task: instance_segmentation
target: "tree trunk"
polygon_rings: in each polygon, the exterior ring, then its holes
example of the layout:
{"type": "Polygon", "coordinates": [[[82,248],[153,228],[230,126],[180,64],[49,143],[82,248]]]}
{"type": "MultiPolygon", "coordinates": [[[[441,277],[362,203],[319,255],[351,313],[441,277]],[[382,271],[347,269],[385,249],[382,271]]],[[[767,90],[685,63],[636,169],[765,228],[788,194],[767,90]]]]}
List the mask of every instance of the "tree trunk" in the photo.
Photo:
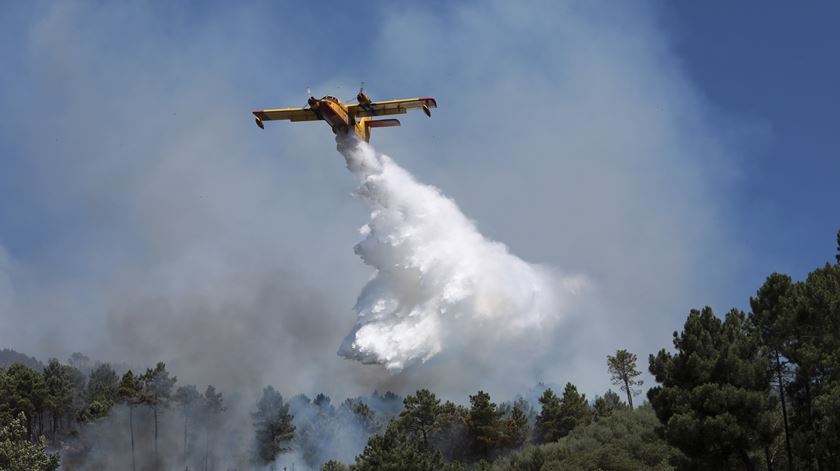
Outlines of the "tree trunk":
{"type": "Polygon", "coordinates": [[[779,392],[780,396],[781,406],[783,414],[783,421],[785,437],[786,454],[788,465],[788,471],[792,471],[792,456],[789,432],[789,427],[787,409],[785,398],[784,386],[782,373],[782,369],[779,352],[777,350],[775,353],[779,392]]]}
{"type": "Polygon", "coordinates": [[[629,378],[625,377],[626,378],[623,378],[627,394],[628,402],[630,409],[633,410],[633,407],[631,389],[629,383],[629,378]]]}
{"type": "Polygon", "coordinates": [[[184,444],[183,446],[184,462],[186,468],[187,456],[187,447],[188,425],[188,415],[187,417],[186,412],[185,410],[184,421],[184,444]]]}
{"type": "MultiPolygon", "coordinates": [[[[810,376],[805,378],[804,388],[805,388],[808,419],[808,422],[810,430],[815,439],[817,435],[813,417],[812,400],[810,388],[810,376]]],[[[810,459],[814,464],[817,471],[821,471],[820,461],[817,459],[815,447],[811,447],[812,450],[810,459]]]]}
{"type": "Polygon", "coordinates": [[[209,434],[207,426],[205,424],[205,446],[204,467],[204,471],[207,471],[208,464],[209,448],[209,434]]]}
{"type": "Polygon", "coordinates": [[[154,429],[154,450],[156,459],[158,455],[158,414],[157,416],[158,408],[156,403],[153,407],[154,429]]]}
{"type": "Polygon", "coordinates": [[[129,406],[129,411],[130,437],[131,445],[132,467],[132,471],[136,471],[135,458],[135,448],[134,444],[133,425],[133,406],[129,406]]]}
{"type": "Polygon", "coordinates": [[[755,471],[755,467],[752,461],[749,457],[746,451],[742,449],[739,451],[739,455],[747,470],[750,471],[755,471]]]}
{"type": "Polygon", "coordinates": [[[764,450],[765,452],[765,456],[767,471],[774,471],[773,468],[773,463],[771,455],[769,446],[765,446],[764,450]]]}

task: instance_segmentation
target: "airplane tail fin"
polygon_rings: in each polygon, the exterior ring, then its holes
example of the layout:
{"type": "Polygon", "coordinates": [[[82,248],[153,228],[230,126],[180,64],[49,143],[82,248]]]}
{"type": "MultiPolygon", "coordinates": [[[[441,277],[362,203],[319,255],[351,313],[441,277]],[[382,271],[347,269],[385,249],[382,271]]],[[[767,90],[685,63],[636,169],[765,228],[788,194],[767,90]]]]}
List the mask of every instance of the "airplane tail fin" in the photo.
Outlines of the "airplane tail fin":
{"type": "Polygon", "coordinates": [[[371,128],[400,126],[401,124],[398,119],[383,119],[379,120],[369,120],[364,122],[365,130],[365,140],[369,142],[370,136],[370,130],[371,128]]]}

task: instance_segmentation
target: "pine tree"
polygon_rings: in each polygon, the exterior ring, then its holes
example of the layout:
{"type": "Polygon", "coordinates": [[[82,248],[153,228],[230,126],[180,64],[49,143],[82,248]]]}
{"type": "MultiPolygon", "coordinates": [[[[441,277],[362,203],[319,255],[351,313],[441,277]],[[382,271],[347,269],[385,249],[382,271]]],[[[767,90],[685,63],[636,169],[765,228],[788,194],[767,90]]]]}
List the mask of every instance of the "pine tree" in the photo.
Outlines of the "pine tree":
{"type": "Polygon", "coordinates": [[[159,420],[160,410],[168,407],[174,385],[177,381],[177,377],[171,377],[163,362],[158,362],[154,369],[150,368],[140,377],[143,390],[145,403],[152,409],[154,425],[154,450],[156,457],[158,454],[158,442],[159,420]]]}
{"type": "Polygon", "coordinates": [[[738,460],[749,470],[755,469],[754,453],[765,448],[778,432],[774,429],[773,408],[769,394],[770,378],[767,358],[764,354],[759,336],[754,333],[743,312],[734,310],[727,314],[723,322],[713,314],[711,308],[706,307],[702,311],[692,310],[686,321],[683,332],[674,334],[675,355],[662,350],[655,356],[650,356],[650,370],[659,385],[648,391],[648,397],[662,426],[665,439],[684,453],[697,468],[732,469],[738,460]]]}
{"type": "Polygon", "coordinates": [[[835,257],[836,259],[837,264],[840,264],[840,230],[838,230],[837,235],[837,245],[836,250],[837,252],[835,257]]]}
{"type": "Polygon", "coordinates": [[[615,411],[624,408],[628,408],[628,406],[623,404],[619,395],[609,389],[602,397],[596,397],[593,406],[594,419],[598,420],[610,416],[615,411]]]}
{"type": "Polygon", "coordinates": [[[205,449],[204,458],[204,471],[208,469],[211,454],[210,437],[210,430],[215,427],[217,416],[226,410],[224,404],[222,394],[215,389],[212,385],[208,385],[201,399],[204,418],[205,449]]]}
{"type": "Polygon", "coordinates": [[[626,393],[629,406],[632,411],[633,407],[632,396],[637,395],[641,390],[634,388],[643,384],[642,380],[636,378],[641,375],[640,371],[636,370],[636,364],[637,358],[636,354],[631,353],[626,350],[618,350],[615,356],[607,356],[608,369],[611,376],[612,383],[617,386],[626,393]]]}
{"type": "Polygon", "coordinates": [[[189,456],[188,448],[188,431],[189,419],[194,415],[196,407],[199,403],[201,396],[195,385],[188,385],[177,388],[173,398],[180,408],[184,421],[183,446],[183,457],[185,464],[189,456]]]}
{"type": "Polygon", "coordinates": [[[129,426],[132,462],[132,470],[136,470],[135,455],[135,447],[133,421],[134,409],[137,405],[145,402],[143,389],[139,378],[135,376],[131,369],[122,376],[118,389],[119,401],[127,405],[129,412],[129,426]]]}
{"type": "Polygon", "coordinates": [[[420,389],[413,395],[406,396],[404,400],[404,410],[399,414],[398,425],[402,430],[410,435],[419,435],[420,439],[420,451],[429,451],[429,438],[436,425],[438,420],[438,415],[442,412],[440,401],[433,393],[426,389],[420,389]]]}
{"type": "Polygon", "coordinates": [[[561,437],[567,435],[578,426],[587,424],[590,420],[591,416],[589,407],[584,394],[580,394],[575,386],[571,383],[567,383],[565,387],[561,402],[559,418],[559,432],[561,437]]]}
{"type": "Polygon", "coordinates": [[[34,370],[16,362],[5,371],[5,379],[0,396],[5,415],[16,418],[22,412],[25,417],[25,424],[28,436],[34,443],[39,435],[37,418],[43,412],[47,394],[46,386],[43,376],[34,370]]]}
{"type": "Polygon", "coordinates": [[[87,391],[87,406],[83,414],[86,421],[99,419],[107,416],[113,406],[116,402],[118,398],[119,378],[109,363],[103,363],[98,365],[91,371],[87,391]]]}
{"type": "Polygon", "coordinates": [[[556,395],[551,388],[547,388],[538,400],[542,407],[541,411],[536,420],[536,427],[538,434],[538,441],[542,443],[548,443],[553,442],[561,438],[560,422],[561,408],[561,400],[556,395]]]}
{"type": "Polygon", "coordinates": [[[471,407],[467,417],[467,428],[473,440],[473,447],[479,456],[483,457],[487,457],[501,444],[503,436],[502,431],[502,425],[500,419],[502,414],[497,409],[497,405],[490,400],[490,395],[483,391],[478,391],[477,394],[470,396],[471,407]]]}
{"type": "Polygon", "coordinates": [[[52,440],[54,445],[57,443],[56,434],[60,426],[60,420],[72,406],[72,385],[66,369],[55,359],[51,359],[44,371],[44,377],[46,389],[46,408],[51,413],[50,421],[52,440]]]}
{"type": "Polygon", "coordinates": [[[788,380],[786,353],[789,347],[789,325],[792,319],[790,305],[785,299],[790,295],[793,284],[789,276],[773,272],[766,280],[755,296],[750,298],[751,314],[749,318],[762,342],[771,368],[772,376],[775,381],[782,413],[786,458],[788,470],[793,470],[793,458],[786,389],[788,380]]]}
{"type": "Polygon", "coordinates": [[[522,446],[526,441],[528,437],[528,417],[522,407],[518,405],[514,405],[509,414],[504,421],[504,440],[506,447],[515,448],[522,446]]]}
{"type": "Polygon", "coordinates": [[[257,404],[257,409],[252,415],[256,438],[256,460],[259,465],[263,466],[273,463],[279,454],[290,451],[289,444],[294,436],[295,427],[292,423],[293,417],[289,412],[289,404],[284,401],[282,395],[271,386],[267,386],[264,390],[261,398],[257,404]]]}
{"type": "Polygon", "coordinates": [[[436,471],[442,469],[443,463],[440,453],[433,451],[422,451],[404,434],[395,427],[391,427],[384,434],[371,437],[361,454],[357,456],[355,465],[352,467],[353,471],[436,471]]]}

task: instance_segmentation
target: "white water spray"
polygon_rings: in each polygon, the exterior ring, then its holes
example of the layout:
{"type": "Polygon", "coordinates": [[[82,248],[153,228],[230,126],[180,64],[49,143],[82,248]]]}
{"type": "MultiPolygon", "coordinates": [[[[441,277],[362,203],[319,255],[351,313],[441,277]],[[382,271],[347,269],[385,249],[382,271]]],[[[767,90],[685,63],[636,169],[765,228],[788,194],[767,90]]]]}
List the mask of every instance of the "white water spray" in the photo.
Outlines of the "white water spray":
{"type": "Polygon", "coordinates": [[[583,277],[564,277],[547,268],[530,264],[509,253],[503,244],[486,239],[463,214],[453,200],[446,197],[436,188],[419,183],[387,156],[378,153],[368,144],[349,137],[337,139],[339,152],[345,157],[348,169],[359,179],[360,185],[355,194],[371,208],[371,220],[359,230],[366,238],[355,247],[355,253],[377,270],[359,295],[355,308],[357,322],[340,347],[339,355],[366,363],[383,364],[389,371],[397,372],[416,361],[426,361],[437,354],[457,346],[468,348],[478,342],[528,342],[533,349],[569,312],[570,303],[585,284],[583,277]]]}

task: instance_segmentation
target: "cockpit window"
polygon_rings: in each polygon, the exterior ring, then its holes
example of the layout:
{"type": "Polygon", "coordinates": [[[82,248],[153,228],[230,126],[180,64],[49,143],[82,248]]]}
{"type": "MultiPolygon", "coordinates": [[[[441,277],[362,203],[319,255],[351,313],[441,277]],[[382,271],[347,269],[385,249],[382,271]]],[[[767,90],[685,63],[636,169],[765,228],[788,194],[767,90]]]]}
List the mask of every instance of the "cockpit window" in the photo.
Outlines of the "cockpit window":
{"type": "Polygon", "coordinates": [[[336,103],[339,103],[339,100],[336,98],[332,96],[325,96],[321,99],[329,101],[336,103]]]}

